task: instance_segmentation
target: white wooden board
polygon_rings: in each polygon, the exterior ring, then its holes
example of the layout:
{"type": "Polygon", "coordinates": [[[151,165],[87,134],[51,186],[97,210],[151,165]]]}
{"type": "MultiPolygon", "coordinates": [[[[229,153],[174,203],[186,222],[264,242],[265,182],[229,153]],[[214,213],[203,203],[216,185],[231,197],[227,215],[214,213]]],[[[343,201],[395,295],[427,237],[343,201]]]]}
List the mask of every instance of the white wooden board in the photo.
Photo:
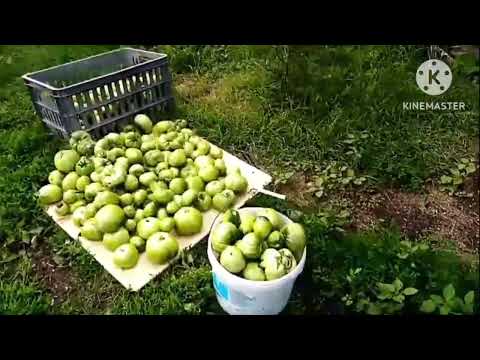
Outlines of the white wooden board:
{"type": "MultiPolygon", "coordinates": [[[[155,265],[149,262],[144,252],[141,254],[137,265],[133,269],[124,270],[117,267],[113,264],[112,253],[103,247],[102,242],[90,241],[79,236],[80,230],[72,221],[70,216],[60,217],[55,213],[54,204],[47,209],[48,215],[71,237],[76,240],[78,239],[83,247],[88,252],[116,279],[125,287],[133,291],[138,291],[151,280],[167,268],[174,260],[169,263],[162,265],[155,265]]],[[[234,207],[239,208],[243,206],[247,201],[255,195],[255,189],[261,190],[272,181],[271,176],[259,170],[225,151],[224,152],[224,160],[227,167],[236,166],[240,168],[242,174],[247,178],[249,185],[247,192],[237,197],[234,207]]],[[[182,250],[189,249],[207,236],[216,217],[219,213],[213,209],[203,213],[203,227],[201,232],[192,236],[178,236],[174,234],[178,240],[182,250]]]]}

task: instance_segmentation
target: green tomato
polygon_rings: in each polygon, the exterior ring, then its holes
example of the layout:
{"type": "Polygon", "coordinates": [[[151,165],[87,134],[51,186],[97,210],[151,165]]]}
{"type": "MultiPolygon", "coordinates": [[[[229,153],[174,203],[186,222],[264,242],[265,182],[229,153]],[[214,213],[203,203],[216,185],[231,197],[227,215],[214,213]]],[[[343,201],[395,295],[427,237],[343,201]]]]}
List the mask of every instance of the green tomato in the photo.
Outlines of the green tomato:
{"type": "Polygon", "coordinates": [[[231,207],[234,204],[236,197],[235,193],[231,190],[229,189],[225,189],[222,193],[228,200],[231,207]]]}
{"type": "Polygon", "coordinates": [[[129,241],[130,244],[134,245],[139,253],[141,253],[145,251],[145,247],[146,241],[140,237],[138,236],[132,236],[129,241]]]}
{"type": "Polygon", "coordinates": [[[134,175],[128,174],[126,177],[125,181],[124,186],[127,191],[133,191],[137,190],[139,186],[139,182],[137,178],[134,175]]]}
{"type": "Polygon", "coordinates": [[[189,138],[189,142],[196,146],[202,139],[198,136],[197,135],[193,135],[189,138]]]}
{"type": "Polygon", "coordinates": [[[136,213],[136,210],[134,206],[132,205],[128,205],[123,208],[123,212],[124,211],[126,217],[130,219],[134,218],[136,213]]]}
{"type": "Polygon", "coordinates": [[[147,217],[151,217],[155,216],[158,210],[156,205],[155,202],[151,201],[145,205],[144,208],[144,216],[147,217]]]}
{"type": "Polygon", "coordinates": [[[167,162],[160,162],[155,168],[155,172],[157,175],[163,170],[165,170],[169,168],[169,166],[167,162]]]}
{"type": "Polygon", "coordinates": [[[118,230],[123,223],[125,219],[125,215],[122,209],[118,205],[108,204],[100,209],[95,215],[96,220],[100,231],[104,233],[112,233],[118,230]]]}
{"type": "Polygon", "coordinates": [[[244,178],[241,174],[235,173],[233,174],[227,175],[225,178],[225,184],[226,188],[238,193],[244,192],[247,189],[248,183],[245,177],[244,178]]]}
{"type": "Polygon", "coordinates": [[[281,256],[281,260],[285,268],[287,273],[291,272],[297,265],[297,262],[294,255],[293,254],[289,249],[285,248],[279,250],[279,252],[281,256]]]}
{"type": "Polygon", "coordinates": [[[154,167],[155,166],[160,162],[165,161],[163,153],[159,150],[154,149],[156,150],[151,150],[144,154],[144,160],[146,164],[146,165],[154,167]]]}
{"type": "Polygon", "coordinates": [[[138,177],[144,173],[144,167],[140,164],[132,164],[134,165],[130,166],[129,171],[128,171],[130,175],[132,175],[138,177]]]}
{"type": "Polygon", "coordinates": [[[284,223],[281,217],[277,211],[271,208],[262,208],[258,214],[259,216],[263,216],[267,218],[268,218],[272,225],[274,230],[279,230],[284,227],[284,223]]]}
{"type": "Polygon", "coordinates": [[[154,264],[164,264],[175,257],[178,253],[179,249],[179,245],[177,239],[171,235],[167,233],[161,232],[157,232],[149,237],[146,243],[146,254],[149,261],[154,264]]]}
{"type": "Polygon", "coordinates": [[[64,178],[62,182],[62,189],[63,191],[70,190],[70,189],[75,190],[76,188],[76,183],[79,178],[78,174],[75,172],[69,172],[64,178]]]}
{"type": "Polygon", "coordinates": [[[128,148],[139,148],[141,145],[141,137],[139,133],[134,131],[129,132],[125,133],[124,137],[125,145],[128,148]]]}
{"type": "Polygon", "coordinates": [[[70,189],[71,190],[64,191],[63,194],[63,201],[67,204],[72,204],[78,200],[79,200],[79,195],[78,191],[70,189]]]}
{"type": "Polygon", "coordinates": [[[95,219],[91,218],[87,220],[86,220],[82,227],[80,232],[81,236],[91,241],[101,241],[103,237],[103,233],[99,230],[95,219]]]}
{"type": "Polygon", "coordinates": [[[167,213],[171,215],[175,214],[181,207],[181,205],[174,201],[169,201],[171,202],[167,203],[166,208],[167,213]]]}
{"type": "Polygon", "coordinates": [[[158,174],[158,178],[162,180],[165,180],[170,181],[176,177],[174,171],[171,171],[175,168],[168,168],[170,169],[165,169],[160,171],[158,174]]]}
{"type": "Polygon", "coordinates": [[[256,235],[262,240],[266,239],[272,230],[273,227],[270,221],[266,217],[262,216],[257,216],[254,223],[253,228],[253,232],[256,235]]]}
{"type": "Polygon", "coordinates": [[[169,189],[168,188],[167,184],[163,181],[158,181],[151,183],[149,187],[153,194],[156,191],[167,189],[169,189]]]}
{"type": "Polygon", "coordinates": [[[211,208],[212,204],[212,198],[205,192],[199,192],[193,204],[195,207],[201,211],[207,211],[211,208]]]}
{"type": "Polygon", "coordinates": [[[144,220],[144,210],[142,209],[137,209],[135,213],[134,219],[137,223],[138,224],[143,218],[144,220]]]}
{"type": "Polygon", "coordinates": [[[137,263],[139,258],[139,254],[137,248],[133,244],[127,243],[121,245],[115,249],[113,256],[113,261],[116,266],[123,269],[129,269],[134,267],[137,263]]]}
{"type": "Polygon", "coordinates": [[[170,232],[174,229],[175,225],[175,220],[171,217],[165,217],[160,220],[159,221],[159,229],[160,231],[169,233],[170,232]]]}
{"type": "Polygon", "coordinates": [[[177,136],[176,138],[171,141],[169,145],[170,149],[174,150],[181,149],[183,152],[183,144],[184,140],[182,136],[177,136]]]}
{"type": "Polygon", "coordinates": [[[120,202],[122,206],[132,205],[134,200],[134,196],[130,193],[125,193],[120,196],[120,202]]]}
{"type": "Polygon", "coordinates": [[[128,173],[127,172],[129,168],[129,160],[125,157],[121,156],[123,157],[118,157],[115,162],[114,167],[122,169],[124,173],[128,173]]]}
{"type": "Polygon", "coordinates": [[[99,173],[95,172],[91,173],[90,176],[91,182],[96,183],[100,183],[101,181],[101,177],[99,173]]]}
{"type": "Polygon", "coordinates": [[[187,164],[181,169],[180,174],[181,177],[186,179],[190,177],[194,177],[198,175],[198,173],[197,168],[193,165],[190,164],[190,165],[187,164]]]}
{"type": "Polygon", "coordinates": [[[76,162],[75,169],[76,173],[80,176],[89,176],[93,171],[94,173],[95,167],[93,161],[84,156],[82,156],[77,163],[76,162]]]}
{"type": "Polygon", "coordinates": [[[218,169],[214,166],[212,165],[208,165],[199,169],[198,174],[205,182],[209,182],[217,179],[219,175],[218,169]]]}
{"type": "Polygon", "coordinates": [[[78,200],[74,203],[70,205],[70,212],[72,213],[77,209],[86,205],[86,202],[82,199],[80,200],[78,200]]]}
{"type": "Polygon", "coordinates": [[[86,208],[85,206],[81,206],[77,208],[72,212],[72,217],[73,223],[77,226],[81,226],[87,219],[85,214],[86,210],[86,208]]]}
{"type": "Polygon", "coordinates": [[[148,239],[150,235],[154,233],[159,231],[159,221],[161,221],[156,218],[152,217],[146,217],[142,219],[137,223],[137,234],[144,239],[148,239]]]}
{"type": "Polygon", "coordinates": [[[232,245],[238,236],[238,229],[233,224],[228,222],[224,222],[217,225],[212,233],[212,247],[215,252],[221,253],[227,246],[232,245]]]}
{"type": "Polygon", "coordinates": [[[95,143],[92,139],[86,139],[84,140],[79,142],[75,148],[76,151],[81,155],[85,155],[89,156],[93,154],[95,143]]]}
{"type": "Polygon", "coordinates": [[[265,273],[263,269],[259,266],[259,263],[255,262],[248,262],[246,266],[242,273],[243,277],[248,280],[255,281],[265,281],[266,279],[265,273]]]}
{"type": "Polygon", "coordinates": [[[125,151],[125,155],[128,160],[128,163],[131,164],[142,163],[143,159],[143,155],[141,150],[134,148],[127,148],[125,151]]]}
{"type": "Polygon", "coordinates": [[[168,158],[168,162],[170,166],[179,167],[181,167],[185,165],[186,161],[186,155],[185,150],[181,149],[177,149],[170,153],[170,154],[168,158]]]}
{"type": "Polygon", "coordinates": [[[172,190],[168,189],[158,189],[160,190],[156,190],[153,194],[153,199],[160,204],[164,205],[172,201],[174,194],[172,190]]]}
{"type": "Polygon", "coordinates": [[[57,152],[54,158],[54,162],[56,169],[64,173],[68,173],[74,170],[76,164],[80,158],[79,154],[73,150],[62,150],[57,152]]]}
{"type": "Polygon", "coordinates": [[[84,193],[85,197],[86,200],[91,201],[97,196],[97,194],[105,190],[103,186],[99,183],[91,183],[85,187],[84,193]]]}
{"type": "Polygon", "coordinates": [[[210,149],[210,145],[208,142],[204,140],[200,140],[197,144],[196,150],[197,150],[200,155],[204,155],[208,154],[210,149]]]}
{"type": "MultiPolygon", "coordinates": [[[[203,221],[203,217],[200,211],[193,207],[183,207],[175,213],[174,217],[176,228],[177,233],[180,235],[192,235],[198,233],[202,230],[203,221]]],[[[168,207],[167,210],[168,213],[168,207]]]]}
{"type": "Polygon", "coordinates": [[[186,190],[187,186],[187,185],[186,181],[182,178],[175,178],[170,181],[169,188],[174,194],[181,194],[186,190]]]}
{"type": "Polygon", "coordinates": [[[217,180],[215,180],[208,183],[207,184],[205,188],[205,190],[209,195],[213,197],[214,196],[218,193],[222,192],[225,188],[223,183],[217,180]]]}
{"type": "Polygon", "coordinates": [[[226,174],[226,167],[225,163],[223,159],[216,159],[214,163],[214,166],[218,169],[219,173],[219,174],[224,175],[226,174]]]}
{"type": "Polygon", "coordinates": [[[77,180],[76,185],[76,189],[83,192],[85,190],[86,186],[90,184],[90,178],[87,176],[82,176],[77,180]]]}
{"type": "Polygon", "coordinates": [[[160,208],[157,213],[157,218],[160,220],[166,217],[168,217],[168,214],[165,208],[160,208]]]}
{"type": "Polygon", "coordinates": [[[197,157],[196,157],[194,161],[195,166],[199,169],[200,169],[207,166],[214,166],[215,162],[213,158],[207,155],[201,155],[197,157]]]}
{"type": "Polygon", "coordinates": [[[138,189],[140,190],[135,191],[133,195],[134,195],[134,204],[137,206],[139,206],[143,204],[146,200],[148,195],[147,191],[143,189],[138,189]]]}
{"type": "Polygon", "coordinates": [[[180,207],[184,206],[183,201],[183,197],[184,196],[176,194],[178,195],[174,195],[174,197],[172,201],[179,205],[180,207]]]}
{"type": "Polygon", "coordinates": [[[93,218],[95,215],[97,211],[97,209],[93,203],[89,203],[91,204],[86,205],[85,215],[87,219],[93,218]]]}
{"type": "Polygon", "coordinates": [[[152,150],[158,150],[157,147],[157,142],[154,140],[149,140],[151,141],[146,141],[142,142],[140,149],[142,153],[146,153],[152,150]]]}
{"type": "Polygon", "coordinates": [[[95,171],[97,171],[97,169],[102,168],[106,165],[107,165],[107,160],[103,158],[99,157],[94,157],[93,156],[92,161],[94,165],[95,171]]]}
{"type": "Polygon", "coordinates": [[[263,246],[263,240],[258,237],[255,233],[250,233],[245,235],[242,239],[236,242],[235,246],[240,249],[245,258],[250,259],[256,259],[260,257],[264,249],[263,246]]]}
{"type": "Polygon", "coordinates": [[[62,198],[62,190],[59,186],[51,184],[48,184],[39,189],[38,193],[39,203],[42,205],[47,205],[60,201],[62,198]]]}
{"type": "Polygon", "coordinates": [[[62,201],[62,202],[56,204],[55,207],[55,211],[57,215],[62,216],[66,216],[70,211],[69,205],[66,203],[62,201]]]}
{"type": "Polygon", "coordinates": [[[157,177],[154,172],[147,172],[140,175],[139,180],[139,182],[143,185],[147,187],[152,183],[157,180],[157,177]]]}
{"type": "Polygon", "coordinates": [[[60,186],[62,185],[62,181],[64,177],[64,175],[58,170],[54,170],[52,171],[51,171],[48,177],[48,180],[50,184],[60,186]]]}
{"type": "Polygon", "coordinates": [[[228,209],[223,215],[222,221],[225,222],[229,222],[233,224],[237,227],[239,227],[241,222],[241,220],[240,215],[238,211],[234,209],[228,209]]]}
{"type": "Polygon", "coordinates": [[[155,136],[152,134],[145,134],[141,136],[141,139],[142,143],[146,142],[153,141],[155,140],[155,136]]]}
{"type": "Polygon", "coordinates": [[[261,258],[260,266],[265,269],[265,275],[267,280],[274,280],[282,277],[287,274],[287,270],[286,270],[282,260],[282,255],[278,251],[274,249],[269,248],[264,251],[261,258]]]}
{"type": "Polygon", "coordinates": [[[268,247],[279,250],[285,246],[285,237],[280,231],[276,230],[270,233],[266,240],[268,247]]]}
{"type": "Polygon", "coordinates": [[[242,253],[239,249],[234,246],[227,246],[222,252],[220,256],[220,262],[223,267],[228,271],[235,274],[241,272],[246,266],[246,262],[244,257],[242,253]]]}
{"type": "Polygon", "coordinates": [[[94,203],[95,205],[98,209],[108,204],[116,205],[120,203],[120,199],[118,195],[117,194],[107,190],[98,193],[95,197],[94,203]]]}
{"type": "Polygon", "coordinates": [[[153,126],[152,122],[148,116],[144,114],[137,114],[134,119],[134,123],[146,134],[150,134],[152,131],[153,126]]]}
{"type": "Polygon", "coordinates": [[[103,138],[105,139],[111,144],[117,145],[121,145],[120,141],[120,134],[113,132],[112,132],[108,134],[103,138]]]}
{"type": "Polygon", "coordinates": [[[189,138],[193,135],[193,130],[186,128],[184,128],[180,130],[180,133],[189,138]]]}
{"type": "Polygon", "coordinates": [[[217,159],[221,159],[223,156],[223,150],[218,147],[214,145],[212,145],[211,144],[209,153],[212,158],[217,159]]]}
{"type": "Polygon", "coordinates": [[[239,228],[242,233],[245,234],[249,233],[253,231],[253,226],[255,222],[255,216],[249,213],[244,213],[240,214],[240,224],[239,228]]]}
{"type": "Polygon", "coordinates": [[[201,155],[198,150],[194,150],[191,155],[190,158],[195,159],[201,155]]]}
{"type": "Polygon", "coordinates": [[[231,199],[225,194],[225,190],[223,192],[215,194],[212,200],[212,204],[214,209],[220,212],[224,212],[229,208],[230,208],[232,204],[231,199]]]}
{"type": "Polygon", "coordinates": [[[196,190],[194,191],[200,192],[204,190],[205,186],[204,182],[200,176],[194,176],[190,177],[187,177],[186,180],[187,185],[189,189],[196,190]]]}
{"type": "Polygon", "coordinates": [[[116,147],[107,151],[107,158],[110,162],[114,162],[118,157],[120,157],[124,156],[125,153],[123,149],[116,147]]]}
{"type": "Polygon", "coordinates": [[[125,223],[125,228],[131,233],[133,233],[136,229],[136,225],[137,227],[136,221],[133,219],[127,219],[125,223]]]}
{"type": "Polygon", "coordinates": [[[182,204],[186,205],[184,206],[189,206],[193,204],[193,203],[196,199],[198,193],[197,191],[192,189],[187,189],[182,195],[182,204]]]}
{"type": "Polygon", "coordinates": [[[186,142],[183,146],[183,148],[187,157],[191,155],[195,149],[194,145],[192,143],[188,142],[186,142]]]}
{"type": "Polygon", "coordinates": [[[167,141],[171,141],[175,139],[177,137],[178,133],[175,131],[170,131],[168,132],[167,132],[165,137],[167,141]]]}
{"type": "Polygon", "coordinates": [[[294,255],[296,260],[299,261],[303,255],[304,250],[306,243],[306,238],[304,229],[302,225],[297,223],[291,223],[284,226],[281,231],[285,237],[285,243],[287,247],[294,255]]]}
{"type": "Polygon", "coordinates": [[[153,135],[157,137],[164,133],[165,133],[171,130],[174,126],[173,122],[169,121],[161,121],[157,123],[156,123],[154,127],[153,128],[153,135]]]}
{"type": "Polygon", "coordinates": [[[110,251],[114,251],[120,246],[129,242],[130,234],[129,236],[128,230],[123,227],[121,227],[116,230],[110,233],[104,233],[102,242],[106,249],[110,251]]]}

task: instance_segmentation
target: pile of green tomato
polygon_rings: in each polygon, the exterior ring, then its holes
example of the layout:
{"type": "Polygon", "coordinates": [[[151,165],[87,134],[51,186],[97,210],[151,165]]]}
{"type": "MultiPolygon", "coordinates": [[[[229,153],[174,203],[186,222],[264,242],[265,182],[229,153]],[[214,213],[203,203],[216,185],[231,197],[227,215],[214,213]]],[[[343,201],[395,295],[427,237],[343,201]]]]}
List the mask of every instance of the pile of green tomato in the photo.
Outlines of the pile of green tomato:
{"type": "Polygon", "coordinates": [[[279,279],[292,271],[297,265],[303,256],[306,242],[305,232],[301,224],[295,223],[284,224],[282,219],[276,210],[269,208],[263,208],[256,216],[247,212],[239,212],[233,209],[229,209],[224,213],[221,221],[213,230],[211,236],[211,246],[222,266],[229,272],[253,281],[267,281],[279,279]]]}
{"type": "Polygon", "coordinates": [[[145,251],[149,261],[155,264],[164,264],[178,255],[180,246],[174,235],[187,236],[201,232],[203,225],[203,213],[212,208],[222,213],[233,206],[237,195],[246,191],[248,186],[247,180],[236,167],[227,168],[223,158],[223,151],[195,134],[191,129],[186,128],[187,122],[183,120],[162,120],[154,125],[148,116],[141,114],[134,117],[134,123],[126,126],[118,133],[112,132],[95,142],[87,132],[81,130],[74,132],[69,140],[70,149],[59,151],[54,158],[55,170],[48,175],[49,184],[42,187],[38,193],[39,202],[43,206],[55,204],[55,211],[60,216],[72,215],[73,222],[80,228],[80,236],[91,241],[102,241],[105,248],[113,252],[113,261],[118,267],[127,269],[136,266],[141,252],[145,251]]]}

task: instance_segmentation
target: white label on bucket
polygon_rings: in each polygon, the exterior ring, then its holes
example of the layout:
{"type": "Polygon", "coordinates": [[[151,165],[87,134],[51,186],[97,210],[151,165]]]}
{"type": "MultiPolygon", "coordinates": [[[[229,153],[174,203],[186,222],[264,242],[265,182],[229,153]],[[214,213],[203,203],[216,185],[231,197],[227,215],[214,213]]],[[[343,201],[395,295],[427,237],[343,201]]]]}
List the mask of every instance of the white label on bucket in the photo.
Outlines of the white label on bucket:
{"type": "Polygon", "coordinates": [[[229,300],[229,290],[227,286],[223,283],[216,277],[215,273],[212,273],[213,279],[213,283],[216,291],[218,295],[226,300],[229,300]]]}

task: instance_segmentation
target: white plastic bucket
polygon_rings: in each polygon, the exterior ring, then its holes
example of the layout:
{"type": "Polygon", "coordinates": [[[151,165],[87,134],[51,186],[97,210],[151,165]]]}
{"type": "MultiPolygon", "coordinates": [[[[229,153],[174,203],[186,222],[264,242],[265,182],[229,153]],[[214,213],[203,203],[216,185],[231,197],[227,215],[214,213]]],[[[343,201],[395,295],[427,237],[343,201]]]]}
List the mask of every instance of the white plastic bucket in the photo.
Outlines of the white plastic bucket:
{"type": "MultiPolygon", "coordinates": [[[[211,247],[211,235],[217,225],[222,220],[220,215],[215,221],[209,236],[207,253],[209,261],[212,267],[213,282],[216,293],[217,299],[222,308],[230,315],[275,315],[280,313],[285,307],[290,297],[293,286],[298,276],[300,275],[304,268],[306,257],[306,248],[304,251],[302,258],[295,268],[285,276],[279,279],[268,281],[253,281],[242,278],[227,271],[218,261],[211,247]]],[[[262,208],[243,208],[238,210],[240,214],[246,212],[256,215],[262,208]]],[[[280,214],[286,224],[294,222],[284,215],[280,214]]]]}

